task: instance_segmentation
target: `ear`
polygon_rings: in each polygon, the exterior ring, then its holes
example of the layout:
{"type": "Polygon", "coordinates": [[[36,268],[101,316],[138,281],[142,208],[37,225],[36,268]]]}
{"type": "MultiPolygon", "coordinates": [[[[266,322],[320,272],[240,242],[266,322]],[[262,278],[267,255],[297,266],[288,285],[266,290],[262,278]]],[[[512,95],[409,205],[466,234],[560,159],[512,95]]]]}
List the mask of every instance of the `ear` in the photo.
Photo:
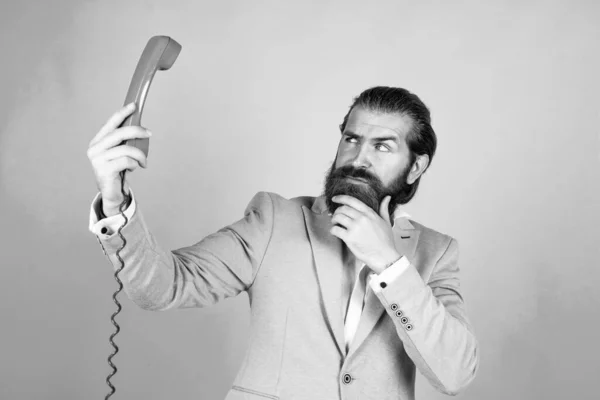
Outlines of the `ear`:
{"type": "Polygon", "coordinates": [[[412,184],[424,173],[427,168],[429,164],[429,156],[425,154],[423,155],[417,155],[415,160],[413,164],[407,177],[407,183],[412,184]]]}

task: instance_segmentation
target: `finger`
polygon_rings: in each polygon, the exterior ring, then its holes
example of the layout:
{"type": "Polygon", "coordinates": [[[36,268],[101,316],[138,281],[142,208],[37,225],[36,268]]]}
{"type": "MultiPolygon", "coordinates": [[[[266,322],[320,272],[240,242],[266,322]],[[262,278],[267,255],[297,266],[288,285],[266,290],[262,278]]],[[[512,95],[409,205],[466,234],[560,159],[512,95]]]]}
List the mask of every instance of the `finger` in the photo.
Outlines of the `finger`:
{"type": "Polygon", "coordinates": [[[346,229],[349,229],[353,222],[353,219],[352,219],[346,215],[342,214],[337,214],[332,217],[332,222],[333,224],[337,224],[341,226],[346,229]]]}
{"type": "Polygon", "coordinates": [[[96,143],[109,133],[115,130],[136,108],[135,102],[132,102],[118,110],[118,111],[114,113],[99,131],[90,143],[90,147],[96,143]]]}
{"type": "Polygon", "coordinates": [[[349,217],[350,218],[355,219],[359,218],[364,215],[359,211],[349,206],[343,205],[339,207],[338,207],[334,213],[334,215],[339,214],[343,214],[349,217]]]}
{"type": "Polygon", "coordinates": [[[151,134],[148,129],[138,126],[129,126],[117,129],[104,137],[98,142],[88,149],[88,157],[93,158],[97,155],[108,150],[109,149],[121,144],[123,141],[131,139],[138,139],[149,138],[151,134]]]}
{"type": "Polygon", "coordinates": [[[342,228],[337,226],[333,226],[330,230],[330,233],[335,236],[339,238],[344,241],[346,241],[347,235],[348,234],[346,230],[342,228]]]}
{"type": "Polygon", "coordinates": [[[391,200],[391,196],[387,195],[389,196],[385,196],[381,203],[380,207],[379,214],[384,220],[385,221],[391,225],[391,220],[389,212],[389,204],[391,200]]]}
{"type": "Polygon", "coordinates": [[[351,207],[366,214],[372,214],[375,212],[371,208],[359,200],[353,197],[346,195],[337,195],[332,198],[332,201],[350,206],[351,207]]]}
{"type": "Polygon", "coordinates": [[[124,170],[131,172],[139,167],[138,161],[129,157],[121,157],[108,162],[108,163],[106,168],[107,172],[114,174],[118,173],[124,170]]]}
{"type": "Polygon", "coordinates": [[[143,151],[138,148],[134,146],[128,145],[120,145],[112,148],[98,155],[94,161],[98,163],[111,161],[121,157],[129,157],[137,161],[141,166],[146,167],[147,165],[147,160],[146,156],[143,151]]]}

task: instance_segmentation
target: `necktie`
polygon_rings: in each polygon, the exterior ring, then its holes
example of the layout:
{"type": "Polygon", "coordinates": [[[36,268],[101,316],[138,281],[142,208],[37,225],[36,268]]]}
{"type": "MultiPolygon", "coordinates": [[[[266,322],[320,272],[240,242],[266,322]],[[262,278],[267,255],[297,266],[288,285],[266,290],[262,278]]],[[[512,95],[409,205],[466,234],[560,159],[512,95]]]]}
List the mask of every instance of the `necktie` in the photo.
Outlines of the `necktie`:
{"type": "Polygon", "coordinates": [[[347,352],[357,330],[364,303],[366,283],[366,276],[369,270],[363,265],[355,282],[351,295],[345,320],[344,331],[346,350],[346,354],[347,352]]]}

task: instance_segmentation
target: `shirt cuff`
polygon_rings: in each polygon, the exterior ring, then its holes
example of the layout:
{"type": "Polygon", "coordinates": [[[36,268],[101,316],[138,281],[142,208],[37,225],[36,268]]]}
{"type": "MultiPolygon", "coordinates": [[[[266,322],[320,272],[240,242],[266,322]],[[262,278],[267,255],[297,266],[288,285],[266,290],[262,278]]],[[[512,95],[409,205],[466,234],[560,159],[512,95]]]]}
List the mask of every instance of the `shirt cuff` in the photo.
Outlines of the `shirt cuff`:
{"type": "MultiPolygon", "coordinates": [[[[123,217],[120,213],[100,220],[100,204],[101,194],[99,191],[91,203],[89,222],[89,230],[101,239],[107,239],[115,233],[116,233],[123,223],[125,221],[123,217]]],[[[128,220],[130,221],[135,211],[136,207],[135,197],[134,196],[133,191],[130,187],[129,192],[131,196],[131,203],[124,213],[128,220]]]]}
{"type": "Polygon", "coordinates": [[[410,263],[406,257],[402,256],[401,258],[394,263],[379,274],[371,273],[371,278],[369,283],[374,293],[378,294],[388,285],[398,279],[401,275],[410,265],[410,263]]]}

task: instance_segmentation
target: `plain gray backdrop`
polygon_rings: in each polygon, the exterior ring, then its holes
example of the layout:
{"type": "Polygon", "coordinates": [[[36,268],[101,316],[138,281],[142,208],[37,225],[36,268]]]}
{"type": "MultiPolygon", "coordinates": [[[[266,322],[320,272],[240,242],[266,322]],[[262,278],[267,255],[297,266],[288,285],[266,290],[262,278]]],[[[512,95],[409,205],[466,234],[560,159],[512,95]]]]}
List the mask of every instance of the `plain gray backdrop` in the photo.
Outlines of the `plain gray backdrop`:
{"type": "MultiPolygon", "coordinates": [[[[162,247],[173,249],[189,245],[241,217],[246,204],[257,191],[272,191],[284,196],[319,195],[326,170],[334,158],[339,136],[338,127],[354,96],[372,85],[402,86],[419,95],[430,108],[439,141],[438,151],[407,211],[419,222],[459,239],[463,294],[481,346],[481,366],[475,382],[458,398],[475,400],[597,398],[599,303],[600,148],[599,143],[600,3],[593,1],[356,1],[3,1],[0,6],[0,210],[2,224],[0,282],[0,399],[102,399],[107,392],[110,318],[116,307],[111,298],[117,286],[109,263],[88,226],[89,207],[98,190],[86,152],[90,141],[113,112],[120,108],[142,49],[151,35],[170,35],[184,46],[172,70],[156,74],[141,122],[152,131],[148,168],[127,175],[153,234],[162,247]]],[[[114,399],[222,399],[229,388],[246,349],[249,308],[246,294],[209,308],[154,312],[140,310],[122,294],[123,312],[116,318],[121,326],[114,399]]],[[[419,399],[443,399],[419,375],[416,390],[419,399]]]]}

